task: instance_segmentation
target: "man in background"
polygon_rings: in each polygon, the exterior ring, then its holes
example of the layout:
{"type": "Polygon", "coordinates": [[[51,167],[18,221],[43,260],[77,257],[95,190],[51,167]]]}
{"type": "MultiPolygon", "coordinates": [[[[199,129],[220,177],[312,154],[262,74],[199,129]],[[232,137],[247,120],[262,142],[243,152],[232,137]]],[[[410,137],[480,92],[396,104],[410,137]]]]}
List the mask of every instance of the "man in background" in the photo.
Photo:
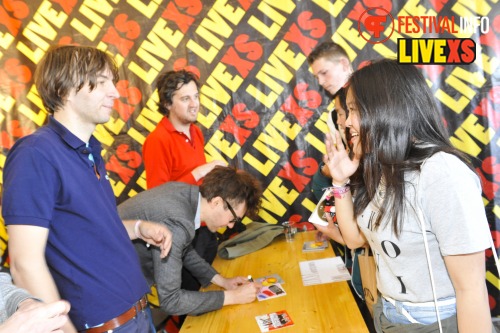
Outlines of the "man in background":
{"type": "MultiPolygon", "coordinates": [[[[351,63],[345,50],[339,45],[331,41],[327,41],[320,44],[308,55],[307,60],[314,75],[319,83],[334,100],[338,96],[338,92],[346,83],[353,70],[351,63]]],[[[331,186],[331,175],[324,163],[320,163],[320,167],[313,177],[312,187],[315,198],[319,201],[323,194],[325,188],[331,186]]],[[[340,128],[341,123],[345,123],[345,108],[343,113],[342,109],[336,106],[334,110],[329,110],[328,121],[333,123],[341,133],[341,137],[345,138],[345,134],[344,129],[340,128]]],[[[339,100],[339,104],[345,100],[345,93],[342,100],[339,100]]]]}
{"type": "Polygon", "coordinates": [[[201,129],[195,125],[200,108],[198,80],[194,73],[184,70],[170,71],[160,74],[157,81],[157,87],[159,98],[158,111],[164,116],[155,129],[146,138],[143,148],[143,159],[146,171],[147,188],[150,189],[169,181],[178,181],[194,185],[201,184],[203,177],[217,165],[226,165],[223,161],[214,161],[207,163],[204,152],[204,138],[201,129]]]}

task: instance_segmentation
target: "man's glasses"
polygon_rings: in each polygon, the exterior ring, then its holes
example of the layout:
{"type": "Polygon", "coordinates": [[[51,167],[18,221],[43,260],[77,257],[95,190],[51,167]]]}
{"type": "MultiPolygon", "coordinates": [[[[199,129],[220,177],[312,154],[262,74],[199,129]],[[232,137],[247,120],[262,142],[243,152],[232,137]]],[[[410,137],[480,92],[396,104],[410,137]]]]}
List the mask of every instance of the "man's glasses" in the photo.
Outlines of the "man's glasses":
{"type": "Polygon", "coordinates": [[[228,208],[233,216],[233,219],[229,222],[232,223],[240,223],[242,222],[242,218],[238,217],[234,210],[227,200],[224,199],[225,202],[228,208]]]}

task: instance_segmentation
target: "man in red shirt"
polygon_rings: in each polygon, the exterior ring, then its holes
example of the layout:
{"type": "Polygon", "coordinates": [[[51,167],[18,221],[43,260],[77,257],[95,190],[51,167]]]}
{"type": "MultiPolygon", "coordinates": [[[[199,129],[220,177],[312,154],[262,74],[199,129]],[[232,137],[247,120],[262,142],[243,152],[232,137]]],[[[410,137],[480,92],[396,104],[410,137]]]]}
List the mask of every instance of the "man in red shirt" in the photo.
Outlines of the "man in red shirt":
{"type": "Polygon", "coordinates": [[[150,189],[169,181],[179,181],[194,185],[200,185],[202,178],[217,165],[227,165],[222,161],[214,161],[207,163],[204,152],[204,138],[200,128],[195,125],[200,106],[198,89],[199,85],[196,77],[193,73],[183,70],[178,71],[171,71],[161,74],[157,82],[157,86],[159,97],[159,112],[165,115],[154,131],[149,134],[145,141],[143,148],[143,156],[146,172],[147,187],[150,189]]]}
{"type": "MultiPolygon", "coordinates": [[[[226,166],[225,162],[216,160],[207,163],[204,152],[204,137],[202,131],[195,124],[200,107],[199,96],[199,85],[196,75],[186,70],[163,72],[157,80],[157,86],[159,97],[159,113],[166,115],[158,124],[156,128],[147,137],[143,146],[143,160],[145,165],[147,186],[148,190],[169,181],[177,181],[195,185],[200,185],[204,176],[208,173],[217,165],[226,166]]],[[[211,264],[215,257],[218,245],[216,235],[202,225],[197,231],[192,244],[199,255],[211,264]]],[[[198,290],[201,286],[198,282],[188,271],[184,269],[182,280],[182,288],[189,290],[198,290]]]]}

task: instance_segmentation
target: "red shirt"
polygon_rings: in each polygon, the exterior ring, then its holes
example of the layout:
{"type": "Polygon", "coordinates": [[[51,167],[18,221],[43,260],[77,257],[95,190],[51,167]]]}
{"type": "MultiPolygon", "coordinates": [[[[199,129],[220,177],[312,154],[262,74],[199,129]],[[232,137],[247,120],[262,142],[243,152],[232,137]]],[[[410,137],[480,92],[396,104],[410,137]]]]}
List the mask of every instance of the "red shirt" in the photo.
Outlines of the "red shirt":
{"type": "Polygon", "coordinates": [[[200,129],[195,125],[191,124],[190,129],[191,140],[183,133],[176,130],[167,117],[164,117],[153,131],[147,137],[143,146],[143,160],[145,165],[147,186],[150,189],[169,181],[178,181],[194,185],[201,185],[201,180],[196,182],[191,172],[195,168],[206,163],[206,158],[204,152],[204,138],[200,129]]]}

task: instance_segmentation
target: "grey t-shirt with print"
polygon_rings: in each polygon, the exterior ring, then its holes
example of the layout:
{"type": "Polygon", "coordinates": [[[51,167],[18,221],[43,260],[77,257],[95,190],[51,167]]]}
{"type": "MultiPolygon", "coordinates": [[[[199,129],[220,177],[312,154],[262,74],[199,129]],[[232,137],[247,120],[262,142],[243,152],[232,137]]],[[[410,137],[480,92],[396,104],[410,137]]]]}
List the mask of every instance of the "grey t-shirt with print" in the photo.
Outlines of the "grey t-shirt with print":
{"type": "MultiPolygon", "coordinates": [[[[443,256],[474,253],[488,248],[490,243],[490,234],[482,199],[480,182],[477,176],[455,156],[442,152],[434,155],[426,161],[420,174],[418,197],[425,221],[425,226],[438,299],[456,295],[444,262],[443,256]]],[[[381,199],[376,197],[358,218],[358,224],[373,250],[377,266],[377,285],[381,294],[401,301],[418,302],[429,302],[433,300],[429,271],[425,251],[423,237],[415,209],[415,195],[418,173],[414,172],[406,175],[407,184],[405,190],[408,199],[402,230],[398,239],[390,226],[384,227],[386,220],[382,221],[381,227],[376,231],[371,230],[378,210],[374,202],[381,199]]]]}

